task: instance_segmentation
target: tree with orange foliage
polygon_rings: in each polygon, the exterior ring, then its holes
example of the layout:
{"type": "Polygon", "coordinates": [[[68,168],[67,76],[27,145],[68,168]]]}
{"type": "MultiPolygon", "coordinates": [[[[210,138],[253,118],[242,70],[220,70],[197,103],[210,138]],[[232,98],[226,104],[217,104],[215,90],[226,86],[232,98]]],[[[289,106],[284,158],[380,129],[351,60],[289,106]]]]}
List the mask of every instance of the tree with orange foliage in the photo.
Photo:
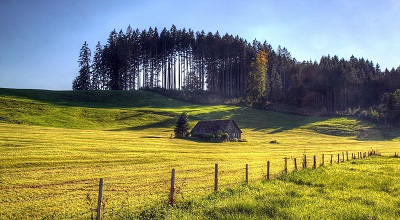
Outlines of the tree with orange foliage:
{"type": "Polygon", "coordinates": [[[267,84],[267,64],[268,60],[267,57],[268,55],[266,51],[260,50],[257,54],[255,61],[252,62],[250,66],[251,70],[246,79],[245,89],[247,101],[251,102],[255,102],[259,101],[269,93],[270,89],[268,85],[267,84]]]}

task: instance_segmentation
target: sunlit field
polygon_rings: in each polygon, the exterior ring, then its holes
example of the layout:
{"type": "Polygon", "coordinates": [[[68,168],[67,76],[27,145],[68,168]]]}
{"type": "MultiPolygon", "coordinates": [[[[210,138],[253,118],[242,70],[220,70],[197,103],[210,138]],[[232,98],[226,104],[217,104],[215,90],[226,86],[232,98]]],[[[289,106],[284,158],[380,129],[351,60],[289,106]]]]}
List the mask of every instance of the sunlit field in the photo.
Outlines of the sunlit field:
{"type": "Polygon", "coordinates": [[[148,218],[163,219],[398,219],[400,215],[400,207],[399,158],[374,156],[364,159],[332,165],[328,165],[315,169],[308,169],[290,173],[268,182],[261,181],[247,185],[243,184],[223,190],[200,199],[193,199],[171,206],[161,204],[133,216],[125,215],[122,219],[144,219],[148,218]]]}
{"type": "MultiPolygon", "coordinates": [[[[221,190],[241,185],[244,181],[245,164],[249,164],[249,174],[250,184],[257,184],[265,177],[267,160],[271,162],[271,174],[278,174],[282,172],[285,158],[300,158],[305,154],[310,157],[317,155],[318,164],[322,163],[321,158],[325,153],[325,164],[329,163],[331,154],[336,155],[343,152],[355,153],[376,150],[384,155],[393,156],[395,152],[400,152],[400,141],[397,132],[375,129],[373,124],[353,118],[332,118],[295,116],[236,106],[202,106],[181,102],[149,92],[129,92],[117,94],[109,92],[85,93],[38,91],[8,90],[2,89],[0,95],[0,219],[41,219],[45,218],[90,219],[96,208],[99,178],[104,178],[104,215],[105,219],[116,218],[126,212],[139,212],[168,199],[169,185],[171,169],[175,167],[178,188],[177,203],[202,198],[213,193],[214,164],[219,164],[221,190]],[[199,120],[233,118],[243,130],[242,138],[247,142],[235,142],[213,143],[171,138],[175,121],[181,112],[187,112],[192,126],[199,120]],[[271,140],[276,140],[278,144],[270,144],[271,140]],[[365,132],[372,134],[362,138],[365,132]]],[[[293,170],[293,160],[289,160],[289,169],[293,170]]]]}

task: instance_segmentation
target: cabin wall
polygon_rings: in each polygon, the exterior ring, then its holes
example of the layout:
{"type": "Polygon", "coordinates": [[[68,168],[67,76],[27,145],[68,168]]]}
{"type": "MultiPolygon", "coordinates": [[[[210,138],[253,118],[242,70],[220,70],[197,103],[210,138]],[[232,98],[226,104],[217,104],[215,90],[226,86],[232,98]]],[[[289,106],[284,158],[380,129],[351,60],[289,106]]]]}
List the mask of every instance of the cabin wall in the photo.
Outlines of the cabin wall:
{"type": "Polygon", "coordinates": [[[241,134],[240,130],[237,129],[236,126],[235,126],[231,123],[224,132],[229,134],[229,138],[232,139],[234,138],[241,139],[241,134]]]}

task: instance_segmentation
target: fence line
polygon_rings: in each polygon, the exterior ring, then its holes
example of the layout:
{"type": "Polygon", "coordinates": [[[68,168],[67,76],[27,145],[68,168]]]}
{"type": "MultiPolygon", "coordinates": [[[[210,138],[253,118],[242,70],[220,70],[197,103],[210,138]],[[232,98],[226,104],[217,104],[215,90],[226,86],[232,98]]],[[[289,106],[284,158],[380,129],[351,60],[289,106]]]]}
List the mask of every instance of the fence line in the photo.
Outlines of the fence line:
{"type": "MultiPolygon", "coordinates": [[[[175,197],[177,193],[176,178],[176,172],[174,167],[171,171],[171,175],[169,192],[168,197],[168,203],[173,205],[177,202],[175,197]]],[[[285,157],[283,163],[284,161],[284,167],[281,173],[275,174],[270,174],[270,168],[271,164],[270,161],[267,161],[266,168],[266,173],[264,177],[267,181],[279,176],[289,174],[288,164],[288,160],[291,158],[285,157]]],[[[99,184],[99,189],[97,206],[96,211],[96,220],[100,220],[101,218],[103,199],[103,195],[104,181],[101,177],[99,184]]],[[[218,192],[221,186],[230,186],[234,184],[225,184],[221,185],[219,182],[219,173],[223,173],[219,169],[218,163],[214,167],[214,172],[208,174],[214,174],[214,193],[218,192]]],[[[243,184],[249,184],[249,173],[250,171],[249,164],[245,164],[244,168],[236,170],[224,172],[228,174],[231,173],[245,172],[241,174],[244,176],[243,184]]],[[[337,156],[337,162],[338,164],[345,161],[349,161],[349,154],[347,150],[346,152],[338,153],[337,156]]],[[[357,152],[358,159],[361,159],[378,154],[375,150],[367,152],[357,152]]],[[[307,155],[304,154],[302,160],[303,158],[302,168],[307,170],[307,155]]],[[[317,161],[317,157],[315,154],[313,157],[313,164],[312,169],[318,169],[317,161]]],[[[319,167],[325,166],[325,154],[322,154],[322,158],[319,167]]],[[[296,158],[293,158],[294,167],[294,171],[298,171],[297,160],[296,158]]],[[[352,160],[356,159],[356,155],[353,152],[351,156],[352,160]]],[[[330,160],[330,164],[333,164],[333,154],[331,154],[330,160]]],[[[196,190],[202,189],[206,189],[209,187],[197,187],[196,190]]],[[[394,156],[398,158],[398,154],[399,153],[395,152],[394,156]]],[[[201,177],[193,177],[189,179],[197,179],[201,177]]],[[[256,166],[252,168],[261,168],[261,166],[256,166]]],[[[163,181],[157,181],[160,182],[165,182],[163,181]]]]}

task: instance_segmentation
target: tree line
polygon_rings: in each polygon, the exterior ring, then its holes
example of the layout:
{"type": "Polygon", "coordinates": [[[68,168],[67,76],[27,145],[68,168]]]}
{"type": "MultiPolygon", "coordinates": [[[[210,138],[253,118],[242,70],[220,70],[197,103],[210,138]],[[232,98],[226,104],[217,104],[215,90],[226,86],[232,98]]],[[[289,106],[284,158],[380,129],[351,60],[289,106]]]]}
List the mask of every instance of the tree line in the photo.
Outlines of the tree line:
{"type": "Polygon", "coordinates": [[[353,56],[346,60],[337,56],[322,56],[319,61],[297,61],[285,47],[278,46],[275,51],[265,40],[263,43],[256,40],[249,42],[241,37],[228,34],[221,36],[218,31],[214,33],[209,32],[178,29],[173,24],[171,29],[163,28],[160,33],[156,27],[142,30],[134,30],[129,26],[126,31],[111,31],[106,44],[97,43],[93,56],[86,41],[82,46],[79,57],[79,74],[74,80],[72,86],[74,90],[134,90],[142,88],[160,88],[170,91],[196,92],[201,95],[203,91],[235,98],[240,98],[246,103],[262,106],[272,106],[277,109],[281,108],[306,109],[329,113],[348,112],[357,109],[367,109],[376,108],[381,114],[378,118],[385,114],[382,106],[385,98],[400,88],[400,66],[396,69],[386,69],[382,71],[379,65],[363,58],[357,58],[353,56]]]}

